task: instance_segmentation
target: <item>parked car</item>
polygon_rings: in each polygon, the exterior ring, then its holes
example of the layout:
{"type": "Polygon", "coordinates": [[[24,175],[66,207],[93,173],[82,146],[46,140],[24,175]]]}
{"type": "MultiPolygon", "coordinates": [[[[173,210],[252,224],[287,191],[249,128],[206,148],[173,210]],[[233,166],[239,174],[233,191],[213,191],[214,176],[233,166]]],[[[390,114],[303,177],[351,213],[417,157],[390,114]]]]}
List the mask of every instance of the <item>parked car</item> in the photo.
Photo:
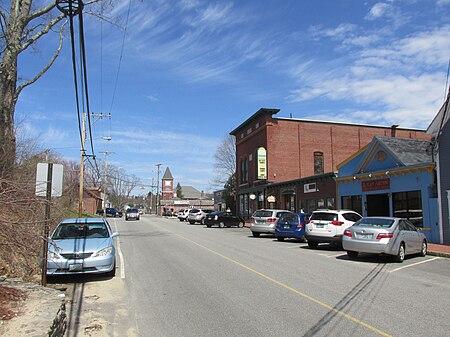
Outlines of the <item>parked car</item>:
{"type": "Polygon", "coordinates": [[[316,248],[319,243],[334,243],[342,246],[342,237],[345,230],[357,221],[361,219],[361,215],[351,210],[340,210],[320,209],[313,212],[312,213],[310,218],[306,225],[305,236],[308,242],[308,246],[311,248],[316,248]]]}
{"type": "Polygon", "coordinates": [[[178,221],[184,222],[182,221],[187,221],[188,214],[190,209],[182,209],[177,212],[177,218],[180,220],[178,221]]]}
{"type": "Polygon", "coordinates": [[[126,211],[125,216],[125,220],[127,221],[131,219],[139,220],[140,218],[140,214],[138,209],[134,208],[128,208],[126,211]]]}
{"type": "MultiPolygon", "coordinates": [[[[120,217],[124,214],[121,212],[116,208],[106,208],[106,216],[109,217],[120,217]]],[[[103,211],[102,214],[103,216],[103,211]]]]}
{"type": "Polygon", "coordinates": [[[120,234],[112,231],[106,219],[102,218],[75,218],[73,219],[67,219],[59,223],[49,238],[48,251],[47,275],[82,274],[93,273],[104,274],[108,276],[114,276],[116,263],[115,258],[115,247],[113,238],[120,234]]]}
{"type": "Polygon", "coordinates": [[[211,210],[194,208],[189,210],[187,221],[191,224],[199,223],[204,224],[204,219],[207,217],[205,216],[213,211],[211,210]]]}
{"type": "Polygon", "coordinates": [[[344,231],[343,242],[343,248],[347,251],[347,255],[353,259],[357,258],[359,253],[369,253],[393,255],[395,262],[402,262],[407,254],[419,254],[424,257],[427,253],[427,240],[424,234],[418,229],[407,219],[391,217],[364,217],[344,231]]]}
{"type": "Polygon", "coordinates": [[[217,226],[221,228],[235,226],[242,228],[245,223],[244,219],[233,214],[229,212],[217,211],[207,214],[204,223],[207,227],[217,226]]]}
{"type": "Polygon", "coordinates": [[[309,219],[310,214],[302,213],[297,214],[289,212],[282,214],[277,222],[275,229],[275,236],[278,241],[284,241],[285,238],[292,238],[303,241],[306,240],[304,236],[306,223],[307,219],[309,219]]]}
{"type": "Polygon", "coordinates": [[[261,233],[275,234],[275,227],[278,220],[282,215],[288,213],[292,213],[288,210],[270,209],[259,209],[254,212],[251,217],[251,221],[250,228],[254,237],[259,237],[261,233]]]}

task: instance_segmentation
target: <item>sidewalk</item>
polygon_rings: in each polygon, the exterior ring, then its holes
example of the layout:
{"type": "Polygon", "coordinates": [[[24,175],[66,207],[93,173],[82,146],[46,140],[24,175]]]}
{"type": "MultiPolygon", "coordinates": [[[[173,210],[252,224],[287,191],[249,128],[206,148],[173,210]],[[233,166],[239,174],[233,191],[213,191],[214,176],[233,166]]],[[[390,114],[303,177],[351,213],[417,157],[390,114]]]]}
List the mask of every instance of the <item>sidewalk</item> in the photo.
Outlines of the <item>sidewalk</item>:
{"type": "Polygon", "coordinates": [[[450,258],[450,246],[448,245],[435,244],[429,243],[428,246],[428,255],[444,257],[450,258]]]}

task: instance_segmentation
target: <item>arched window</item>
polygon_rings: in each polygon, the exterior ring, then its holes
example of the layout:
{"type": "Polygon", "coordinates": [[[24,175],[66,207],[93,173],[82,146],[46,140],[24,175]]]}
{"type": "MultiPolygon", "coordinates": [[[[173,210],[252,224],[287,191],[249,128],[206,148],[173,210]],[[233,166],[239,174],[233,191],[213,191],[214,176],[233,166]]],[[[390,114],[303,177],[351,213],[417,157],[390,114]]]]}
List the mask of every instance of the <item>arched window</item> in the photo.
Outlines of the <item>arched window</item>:
{"type": "Polygon", "coordinates": [[[248,158],[247,157],[243,159],[242,159],[240,163],[240,182],[241,184],[249,182],[248,181],[248,158]]]}
{"type": "Polygon", "coordinates": [[[319,175],[324,173],[324,159],[323,152],[314,152],[314,173],[315,175],[319,175]]]}

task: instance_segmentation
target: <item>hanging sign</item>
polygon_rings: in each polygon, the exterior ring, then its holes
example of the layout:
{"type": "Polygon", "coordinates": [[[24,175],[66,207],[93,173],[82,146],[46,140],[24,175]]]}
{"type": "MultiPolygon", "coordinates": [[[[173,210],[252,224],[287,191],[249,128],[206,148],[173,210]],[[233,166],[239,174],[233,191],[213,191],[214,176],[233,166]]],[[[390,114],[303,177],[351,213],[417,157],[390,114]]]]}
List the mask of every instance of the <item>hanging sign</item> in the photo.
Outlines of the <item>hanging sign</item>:
{"type": "Polygon", "coordinates": [[[258,177],[256,177],[260,180],[266,180],[267,178],[267,156],[266,149],[262,147],[259,147],[257,151],[257,173],[258,177]]]}

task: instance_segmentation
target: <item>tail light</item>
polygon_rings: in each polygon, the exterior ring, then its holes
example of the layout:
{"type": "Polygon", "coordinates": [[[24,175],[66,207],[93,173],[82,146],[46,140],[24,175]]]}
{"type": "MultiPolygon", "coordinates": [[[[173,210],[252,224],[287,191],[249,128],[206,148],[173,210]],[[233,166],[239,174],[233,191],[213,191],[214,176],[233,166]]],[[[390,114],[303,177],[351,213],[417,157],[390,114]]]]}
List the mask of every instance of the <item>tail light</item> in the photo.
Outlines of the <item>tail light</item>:
{"type": "Polygon", "coordinates": [[[255,218],[253,216],[252,218],[251,216],[250,221],[254,223],[255,222],[255,218]]]}
{"type": "Polygon", "coordinates": [[[379,233],[376,238],[378,240],[385,238],[393,238],[394,234],[392,233],[379,233]]]}
{"type": "Polygon", "coordinates": [[[303,228],[303,225],[300,221],[297,226],[297,228],[303,228]]]}
{"type": "Polygon", "coordinates": [[[312,221],[310,219],[306,219],[306,224],[308,224],[312,221]]]}
{"type": "Polygon", "coordinates": [[[265,221],[268,222],[272,222],[270,223],[275,222],[278,220],[275,218],[269,218],[265,221]]]}
{"type": "Polygon", "coordinates": [[[350,230],[346,229],[343,234],[344,236],[351,237],[353,236],[350,230]]]}
{"type": "Polygon", "coordinates": [[[344,224],[344,222],[338,221],[332,221],[331,224],[336,226],[340,226],[344,224]]]}

